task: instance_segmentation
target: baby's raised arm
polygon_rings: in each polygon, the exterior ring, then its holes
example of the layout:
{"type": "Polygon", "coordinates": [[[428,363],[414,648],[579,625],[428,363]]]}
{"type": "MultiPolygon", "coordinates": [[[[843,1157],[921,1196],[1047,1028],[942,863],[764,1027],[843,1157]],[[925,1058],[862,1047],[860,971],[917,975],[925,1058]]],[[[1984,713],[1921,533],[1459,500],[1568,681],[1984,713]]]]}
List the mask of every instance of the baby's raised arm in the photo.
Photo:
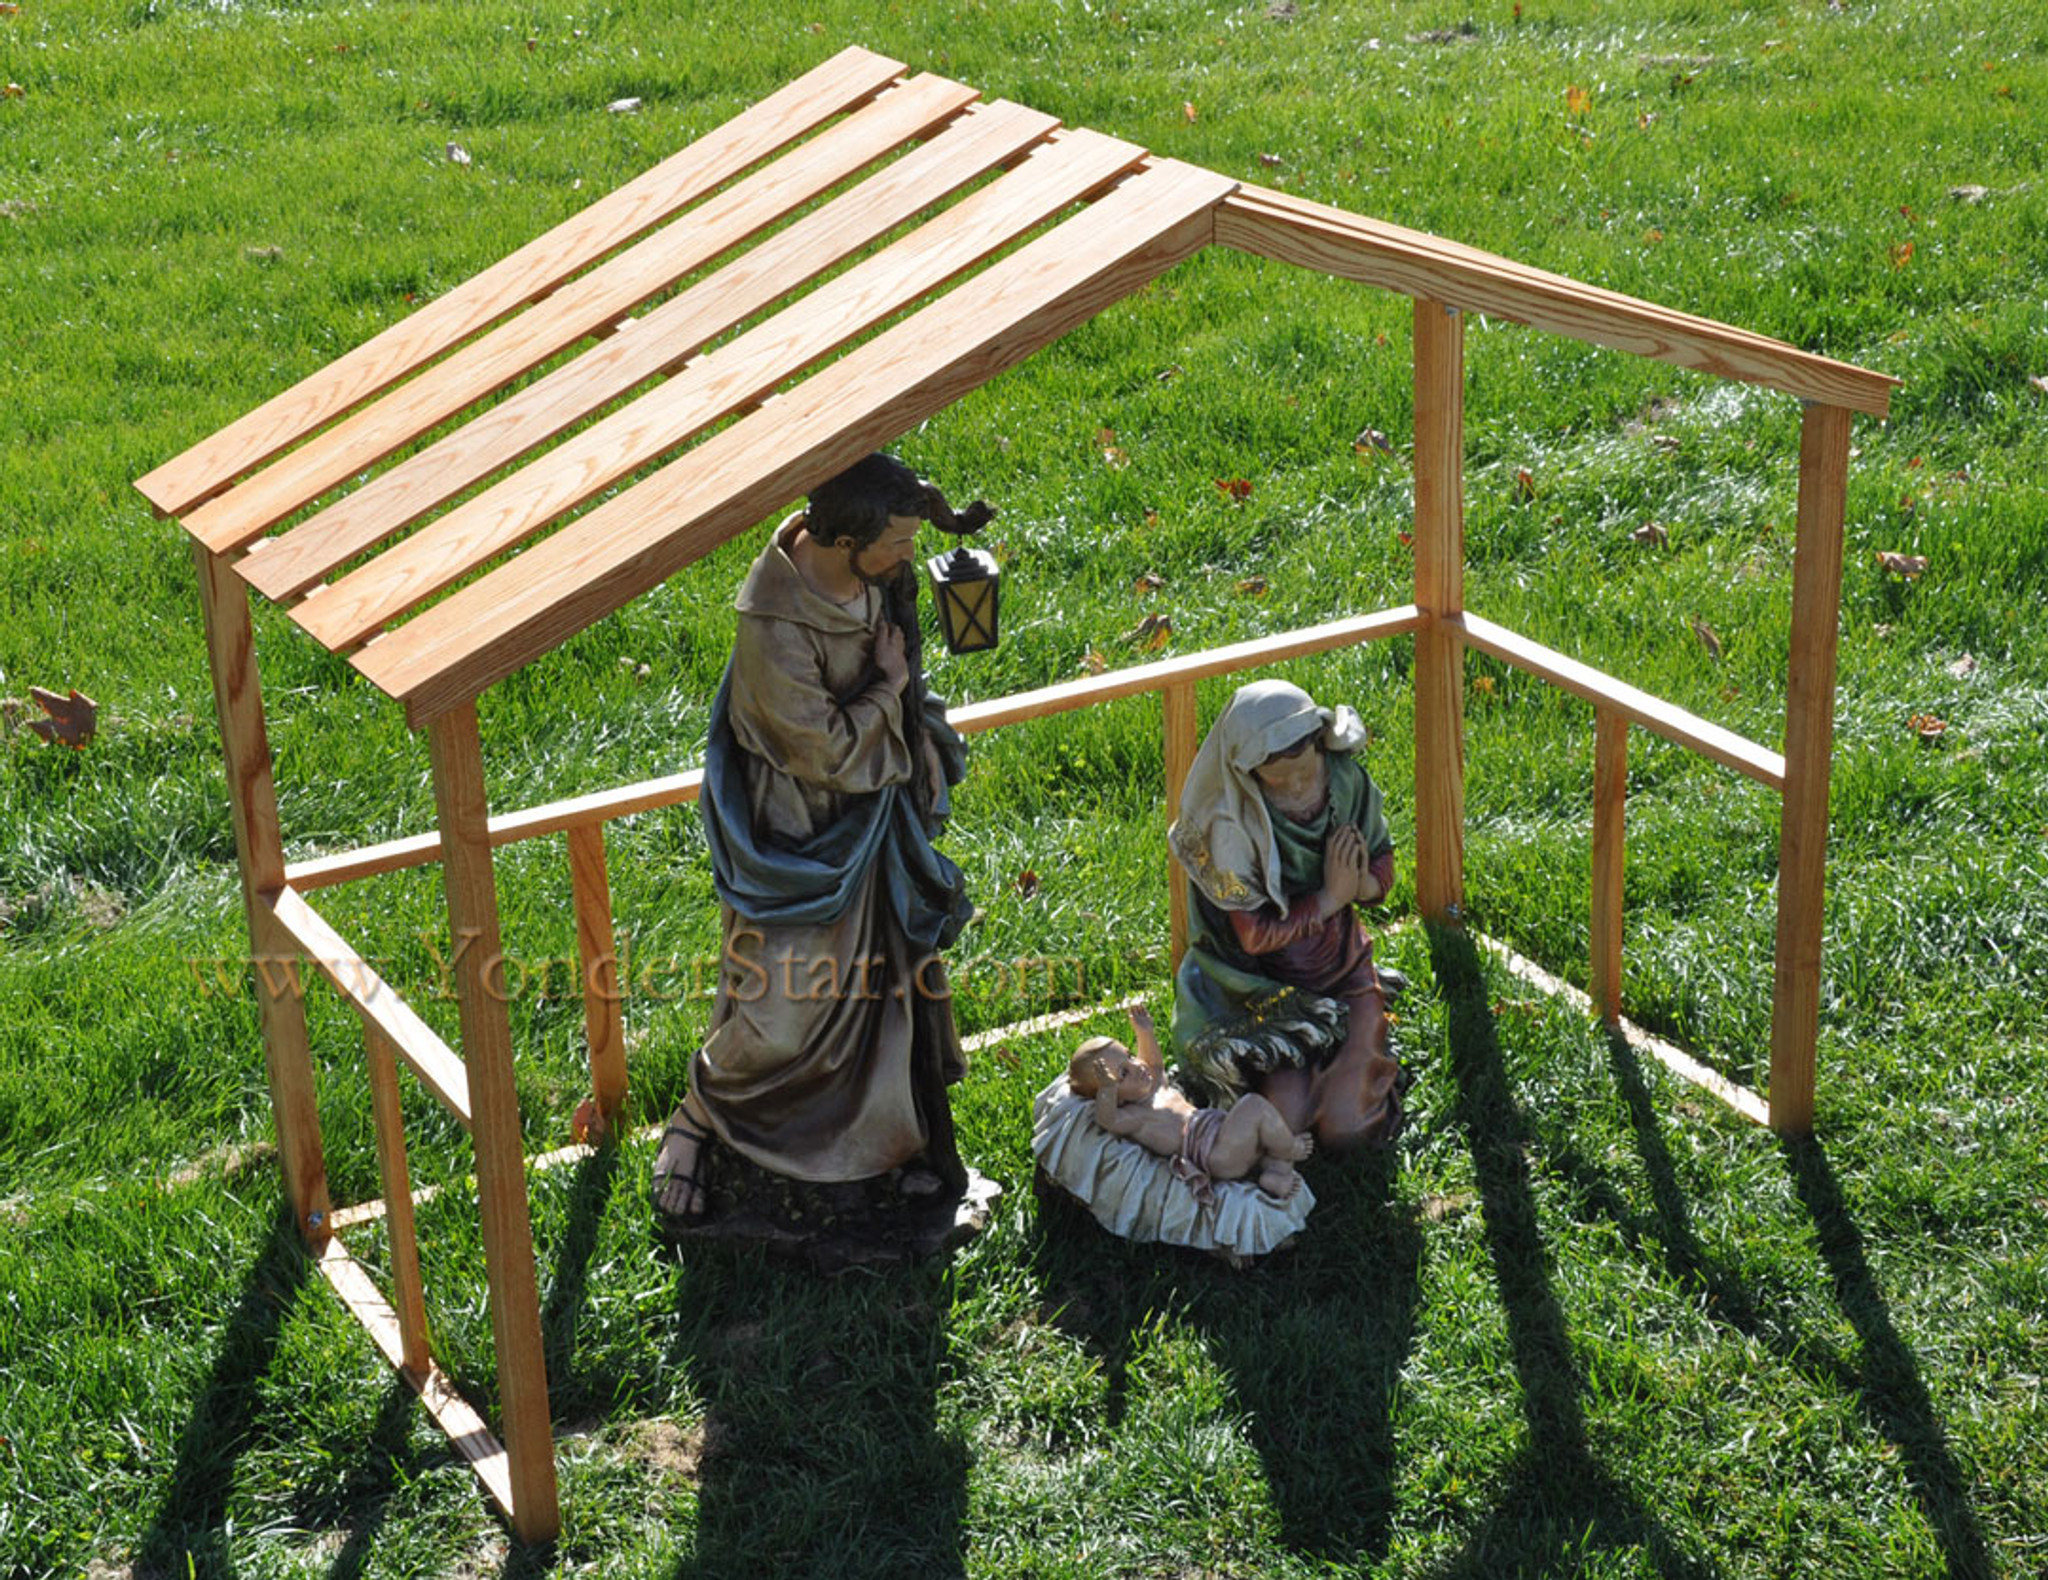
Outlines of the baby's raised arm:
{"type": "Polygon", "coordinates": [[[1129,1012],[1134,1034],[1131,1050],[1157,1075],[1163,1075],[1163,1059],[1153,1022],[1146,1007],[1136,1004],[1129,1012]]]}

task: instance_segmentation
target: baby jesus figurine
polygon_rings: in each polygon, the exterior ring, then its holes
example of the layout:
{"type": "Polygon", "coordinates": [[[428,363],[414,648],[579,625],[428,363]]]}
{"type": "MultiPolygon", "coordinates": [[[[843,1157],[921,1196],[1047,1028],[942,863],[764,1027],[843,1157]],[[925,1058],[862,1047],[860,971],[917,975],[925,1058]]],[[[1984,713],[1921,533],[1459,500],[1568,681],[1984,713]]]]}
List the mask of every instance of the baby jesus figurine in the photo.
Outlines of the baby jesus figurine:
{"type": "Polygon", "coordinates": [[[1303,1183],[1294,1165],[1314,1150],[1311,1134],[1291,1132],[1274,1104],[1255,1093],[1246,1093],[1229,1109],[1199,1108],[1166,1082],[1157,1037],[1148,1012],[1140,1006],[1130,1011],[1136,1052],[1110,1037],[1091,1038],[1077,1049],[1069,1066],[1069,1087],[1076,1095],[1093,1099],[1093,1119],[1104,1131],[1126,1138],[1172,1162],[1173,1170],[1204,1204],[1213,1198],[1211,1181],[1241,1179],[1255,1174],[1259,1189],[1278,1199],[1289,1199],[1303,1183]]]}

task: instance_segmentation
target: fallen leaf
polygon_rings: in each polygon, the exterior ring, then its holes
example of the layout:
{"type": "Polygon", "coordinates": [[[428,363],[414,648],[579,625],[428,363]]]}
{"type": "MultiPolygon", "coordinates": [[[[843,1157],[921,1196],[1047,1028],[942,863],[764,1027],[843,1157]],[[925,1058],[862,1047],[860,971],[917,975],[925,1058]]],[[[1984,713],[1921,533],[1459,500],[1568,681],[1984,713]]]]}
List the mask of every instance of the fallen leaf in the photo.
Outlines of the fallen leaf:
{"type": "Polygon", "coordinates": [[[1649,441],[1651,447],[1665,454],[1676,454],[1683,446],[1683,441],[1678,435],[1662,432],[1651,434],[1649,441]]]}
{"type": "Polygon", "coordinates": [[[1006,1044],[996,1046],[992,1051],[992,1057],[1006,1068],[1014,1071],[1021,1068],[1021,1060],[1014,1050],[1006,1044]]]}
{"type": "Polygon", "coordinates": [[[1228,479],[1214,479],[1215,485],[1220,492],[1240,505],[1251,496],[1255,486],[1248,480],[1242,478],[1228,479]]]}
{"type": "Polygon", "coordinates": [[[1013,881],[1013,887],[1019,895],[1027,899],[1033,897],[1038,891],[1040,887],[1039,875],[1033,869],[1027,868],[1017,874],[1013,881]]]}
{"type": "Polygon", "coordinates": [[[39,687],[30,686],[29,697],[47,713],[48,718],[27,720],[28,726],[46,742],[82,749],[92,740],[96,731],[97,702],[73,688],[64,696],[39,687]]]}
{"type": "Polygon", "coordinates": [[[1873,635],[1879,640],[1888,640],[1895,634],[1896,626],[1891,623],[1876,623],[1872,629],[1873,635]]]}
{"type": "Polygon", "coordinates": [[[1916,455],[1909,459],[1906,465],[1908,470],[1920,468],[1924,463],[1924,457],[1916,455]]]}
{"type": "Polygon", "coordinates": [[[24,97],[26,91],[20,84],[11,81],[6,83],[4,89],[0,89],[0,95],[6,98],[15,99],[24,97]]]}
{"type": "Polygon", "coordinates": [[[1659,117],[1655,114],[1648,112],[1639,112],[1637,124],[1640,130],[1648,130],[1659,117]]]}
{"type": "Polygon", "coordinates": [[[1656,245],[1664,239],[1664,233],[1661,229],[1652,227],[1644,232],[1643,239],[1646,244],[1656,245]]]}
{"type": "Polygon", "coordinates": [[[2048,393],[2048,375],[2029,376],[2029,384],[2036,389],[2044,393],[2048,393]]]}
{"type": "Polygon", "coordinates": [[[1402,547],[1412,549],[1414,541],[1414,536],[1412,532],[1407,530],[1397,530],[1396,536],[1398,542],[1402,547]]]}
{"type": "Polygon", "coordinates": [[[1083,656],[1080,667],[1091,675],[1100,675],[1108,669],[1107,660],[1100,651],[1091,647],[1083,656]]]}
{"type": "Polygon", "coordinates": [[[1182,108],[1182,113],[1185,120],[1190,123],[1196,122],[1198,118],[1198,112],[1195,105],[1190,101],[1184,101],[1182,108]]]}
{"type": "Polygon", "coordinates": [[[1156,381],[1162,384],[1170,383],[1176,378],[1182,375],[1184,370],[1178,365],[1169,365],[1158,372],[1155,376],[1156,381]]]}
{"type": "Polygon", "coordinates": [[[1896,270],[1904,268],[1913,256],[1915,245],[1911,240],[1890,247],[1889,255],[1892,268],[1896,270]]]}
{"type": "Polygon", "coordinates": [[[523,41],[528,52],[532,52],[537,48],[538,38],[530,36],[523,41]]]}
{"type": "Polygon", "coordinates": [[[1156,593],[1164,589],[1166,584],[1163,578],[1155,573],[1147,572],[1136,578],[1133,585],[1133,592],[1140,596],[1156,593]]]}
{"type": "Polygon", "coordinates": [[[1277,168],[1283,166],[1285,162],[1282,156],[1274,153],[1262,152],[1257,155],[1258,162],[1263,166],[1269,168],[1277,168]]]}
{"type": "Polygon", "coordinates": [[[1946,666],[1947,673],[1958,679],[1966,678],[1975,672],[1978,665],[1972,653],[1966,652],[1946,666]]]}
{"type": "Polygon", "coordinates": [[[20,8],[18,3],[13,0],[4,0],[4,3],[0,3],[0,15],[13,15],[18,13],[20,8]]]}
{"type": "Polygon", "coordinates": [[[1267,577],[1256,575],[1239,580],[1235,585],[1235,591],[1239,596],[1261,597],[1270,589],[1267,577]]]}
{"type": "Polygon", "coordinates": [[[1159,512],[1155,509],[1147,507],[1143,513],[1143,522],[1148,527],[1153,527],[1158,525],[1160,519],[1159,512]]]}
{"type": "Polygon", "coordinates": [[[1907,580],[1917,579],[1928,568],[1929,560],[1925,555],[1910,555],[1889,551],[1880,550],[1875,552],[1877,560],[1883,570],[1907,580]]]}
{"type": "Polygon", "coordinates": [[[465,166],[472,164],[472,158],[467,149],[460,144],[452,141],[446,144],[446,156],[449,162],[465,166]]]}
{"type": "Polygon", "coordinates": [[[641,97],[634,96],[619,99],[608,103],[605,108],[609,114],[636,114],[642,107],[643,101],[641,97]]]}
{"type": "Polygon", "coordinates": [[[1496,692],[1497,684],[1494,677],[1490,675],[1480,674],[1472,677],[1469,684],[1472,691],[1485,695],[1491,695],[1496,692]]]}
{"type": "Polygon", "coordinates": [[[1127,453],[1120,447],[1112,445],[1102,449],[1102,459],[1111,469],[1120,470],[1128,466],[1129,460],[1127,453]]]}
{"type": "Polygon", "coordinates": [[[1653,544],[1660,547],[1667,546],[1669,541],[1669,533],[1663,525],[1653,520],[1645,522],[1631,532],[1630,537],[1636,542],[1642,544],[1653,544]]]}
{"type": "Polygon", "coordinates": [[[1523,500],[1533,499],[1537,490],[1532,470],[1524,467],[1516,470],[1514,481],[1516,496],[1523,500]]]}
{"type": "Polygon", "coordinates": [[[1394,454],[1394,448],[1388,436],[1382,430],[1369,426],[1362,429],[1354,439],[1354,451],[1362,455],[1372,450],[1389,455],[1394,454]]]}
{"type": "Polygon", "coordinates": [[[1933,742],[1940,739],[1949,729],[1948,723],[1937,716],[1927,713],[1914,713],[1907,721],[1908,728],[1914,731],[1923,742],[1933,742]]]}
{"type": "Polygon", "coordinates": [[[1471,1192],[1460,1192],[1451,1194],[1426,1196],[1420,1203],[1421,1214],[1427,1221],[1440,1222],[1461,1214],[1473,1205],[1475,1198],[1471,1192]]]}
{"type": "Polygon", "coordinates": [[[606,1127],[603,1114],[594,1097],[586,1097],[579,1103],[572,1117],[571,1130],[572,1140],[579,1145],[598,1145],[605,1139],[606,1127]]]}
{"type": "Polygon", "coordinates": [[[266,263],[276,262],[284,257],[284,250],[281,245],[272,245],[250,246],[244,248],[243,253],[244,257],[252,261],[266,263]]]}
{"type": "Polygon", "coordinates": [[[1720,638],[1710,625],[1696,616],[1688,615],[1688,623],[1693,633],[1714,660],[1719,660],[1722,655],[1722,644],[1720,638]]]}
{"type": "Polygon", "coordinates": [[[1989,195],[1989,189],[1983,185],[1973,184],[1964,184],[1948,188],[1948,195],[1951,199],[1972,205],[1980,203],[1989,195]]]}
{"type": "Polygon", "coordinates": [[[1591,109],[1591,96],[1589,91],[1575,85],[1569,85],[1566,91],[1568,113],[1574,117],[1583,116],[1591,109]]]}
{"type": "Polygon", "coordinates": [[[1291,22],[1297,18],[1298,10],[1295,0],[1272,0],[1265,10],[1264,16],[1267,20],[1285,22],[1291,22]]]}
{"type": "Polygon", "coordinates": [[[1170,617],[1161,613],[1155,612],[1148,614],[1133,627],[1120,635],[1118,641],[1126,645],[1142,644],[1148,650],[1155,650],[1164,646],[1171,637],[1173,629],[1170,617]]]}

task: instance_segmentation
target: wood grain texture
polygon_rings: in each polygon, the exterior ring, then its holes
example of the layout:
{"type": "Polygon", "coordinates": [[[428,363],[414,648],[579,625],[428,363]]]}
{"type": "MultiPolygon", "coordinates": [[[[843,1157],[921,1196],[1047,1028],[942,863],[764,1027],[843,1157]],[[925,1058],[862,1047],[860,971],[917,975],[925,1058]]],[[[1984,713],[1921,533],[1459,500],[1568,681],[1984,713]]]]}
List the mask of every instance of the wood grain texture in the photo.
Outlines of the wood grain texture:
{"type": "Polygon", "coordinates": [[[1466,642],[1473,647],[1534,674],[1594,704],[1611,709],[1632,722],[1772,788],[1784,788],[1787,759],[1737,734],[1469,611],[1458,621],[1466,642]]]}
{"type": "Polygon", "coordinates": [[[375,685],[404,701],[415,724],[470,697],[605,616],[788,501],[1079,325],[1209,242],[1214,207],[1235,183],[1173,161],[1157,161],[1091,207],[705,442],[669,466],[363,649],[352,662],[375,685]]]}
{"type": "Polygon", "coordinates": [[[617,322],[643,301],[899,146],[960,111],[975,91],[942,78],[922,75],[890,91],[805,144],[573,281],[237,485],[183,516],[186,529],[216,551],[246,546],[289,514],[580,340],[617,322]]]}
{"type": "Polygon", "coordinates": [[[603,825],[590,822],[569,829],[567,841],[576,921],[579,974],[583,989],[593,1095],[609,1135],[618,1133],[628,1083],[615,931],[603,825]]]}
{"type": "Polygon", "coordinates": [[[1788,673],[1769,1101],[1771,1126],[1782,1134],[1806,1134],[1813,1126],[1829,796],[1844,525],[1851,414],[1841,407],[1808,406],[1802,424],[1788,673]]]}
{"type": "Polygon", "coordinates": [[[903,69],[902,63],[850,47],[451,291],[139,479],[135,486],[162,515],[181,515],[244,473],[517,308],[544,296],[584,267],[661,222],[734,176],[886,86],[903,69]]]}
{"type": "Polygon", "coordinates": [[[387,1038],[421,1082],[466,1129],[472,1125],[468,1076],[462,1061],[360,954],[289,884],[266,898],[266,906],[293,942],[301,958],[316,967],[366,1024],[387,1038]]]}
{"type": "MultiPolygon", "coordinates": [[[[255,958],[297,962],[296,944],[273,916],[268,897],[285,884],[285,861],[247,592],[222,561],[195,543],[192,548],[225,764],[226,780],[248,935],[255,958]]],[[[271,990],[267,980],[260,981],[256,1000],[285,1190],[301,1233],[316,1246],[324,1237],[330,1206],[315,1082],[304,1007],[297,993],[271,990]]]]}
{"type": "MultiPolygon", "coordinates": [[[[1186,778],[1199,746],[1199,723],[1195,683],[1184,679],[1164,687],[1161,694],[1163,708],[1165,797],[1165,827],[1169,831],[1178,819],[1186,778]]],[[[1176,972],[1188,945],[1190,926],[1187,880],[1170,852],[1165,858],[1165,875],[1170,901],[1170,961],[1176,972]]]]}
{"type": "Polygon", "coordinates": [[[1803,351],[1767,337],[1604,290],[1426,235],[1276,192],[1245,189],[1217,213],[1217,240],[1241,250],[1520,323],[1645,357],[1883,416],[1897,379],[1803,351]]]}
{"type": "Polygon", "coordinates": [[[672,368],[712,340],[1054,129],[1054,118],[1012,104],[998,103],[963,114],[953,125],[832,201],[765,239],[595,348],[469,420],[463,426],[275,538],[236,567],[252,586],[274,600],[297,596],[361,551],[398,531],[665,369],[672,368]]]}
{"type": "Polygon", "coordinates": [[[384,1197],[395,1310],[401,1338],[400,1370],[424,1377],[431,1361],[398,1079],[396,1052],[390,1040],[370,1021],[363,1028],[381,1182],[384,1197]]]}
{"type": "Polygon", "coordinates": [[[1624,848],[1628,721],[1610,708],[1597,707],[1592,826],[1592,867],[1589,986],[1594,1012],[1611,1025],[1620,1019],[1623,952],[1624,848]]]}
{"type": "Polygon", "coordinates": [[[338,1236],[328,1241],[316,1265],[351,1315],[363,1326],[384,1356],[414,1390],[435,1421],[499,1507],[510,1516],[516,1515],[508,1455],[479,1415],[456,1390],[448,1376],[430,1361],[423,1375],[407,1369],[400,1321],[369,1272],[351,1256],[338,1236]]]}
{"type": "Polygon", "coordinates": [[[917,229],[463,504],[292,611],[295,620],[333,649],[355,643],[422,599],[427,598],[735,411],[756,403],[782,383],[1018,238],[1144,157],[1136,146],[1084,132],[1063,139],[917,229]]]}
{"type": "Polygon", "coordinates": [[[1464,812],[1463,699],[1463,646],[1455,623],[1463,607],[1464,537],[1463,318],[1440,302],[1422,297],[1414,305],[1415,469],[1413,546],[1417,605],[1427,618],[1415,641],[1415,859],[1417,906],[1426,921],[1453,921],[1462,905],[1464,812]]]}
{"type": "Polygon", "coordinates": [[[527,1542],[551,1540],[560,1529],[547,1388],[512,1042],[503,982],[504,967],[480,744],[474,707],[459,706],[437,716],[428,731],[451,939],[473,943],[453,959],[465,1061],[470,1080],[478,1195],[515,1531],[527,1542]]]}

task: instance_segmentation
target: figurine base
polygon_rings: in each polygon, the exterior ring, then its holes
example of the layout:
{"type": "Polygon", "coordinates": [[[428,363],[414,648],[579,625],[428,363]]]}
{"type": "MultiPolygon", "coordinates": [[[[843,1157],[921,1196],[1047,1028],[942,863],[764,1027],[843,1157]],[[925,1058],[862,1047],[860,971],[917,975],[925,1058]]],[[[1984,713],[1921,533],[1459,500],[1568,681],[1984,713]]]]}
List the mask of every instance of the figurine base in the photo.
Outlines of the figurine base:
{"type": "Polygon", "coordinates": [[[970,1241],[985,1227],[1002,1187],[970,1168],[963,1193],[915,1191],[916,1180],[934,1178],[913,1166],[870,1179],[841,1183],[813,1183],[775,1174],[721,1145],[706,1145],[698,1163],[710,1210],[702,1217],[683,1219],[655,1210],[657,1235],[672,1246],[708,1242],[755,1246],[829,1274],[854,1268],[898,1265],[942,1255],[970,1241]]]}

